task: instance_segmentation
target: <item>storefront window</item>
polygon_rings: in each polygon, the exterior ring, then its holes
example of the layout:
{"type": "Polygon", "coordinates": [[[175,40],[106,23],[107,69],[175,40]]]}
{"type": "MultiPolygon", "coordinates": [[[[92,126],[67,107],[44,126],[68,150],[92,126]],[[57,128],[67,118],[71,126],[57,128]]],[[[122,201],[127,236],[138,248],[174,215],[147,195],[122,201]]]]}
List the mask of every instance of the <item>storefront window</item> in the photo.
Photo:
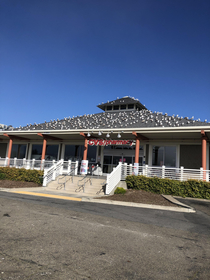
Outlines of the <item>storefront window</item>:
{"type": "Polygon", "coordinates": [[[42,145],[34,145],[36,144],[32,145],[32,153],[31,157],[32,159],[41,160],[42,152],[42,145]]]}
{"type": "Polygon", "coordinates": [[[65,145],[65,150],[64,159],[65,161],[69,160],[76,161],[81,161],[83,157],[84,146],[82,145],[65,145]]]}
{"type": "Polygon", "coordinates": [[[21,159],[25,158],[26,154],[26,144],[13,144],[12,147],[11,158],[16,158],[21,159]]]}
{"type": "Polygon", "coordinates": [[[166,147],[165,148],[165,158],[164,162],[165,166],[172,167],[176,167],[176,147],[168,146],[166,147]]]}
{"type": "Polygon", "coordinates": [[[87,158],[89,162],[96,162],[96,155],[97,147],[95,146],[88,146],[87,158]]]}
{"type": "MultiPolygon", "coordinates": [[[[57,160],[58,156],[58,151],[59,145],[47,145],[46,148],[45,160],[57,160]]],[[[32,153],[31,157],[32,159],[41,160],[42,152],[42,145],[33,144],[32,147],[32,153]]]]}
{"type": "Polygon", "coordinates": [[[113,165],[118,165],[120,161],[121,163],[122,161],[122,156],[113,156],[113,165]]]}
{"type": "Polygon", "coordinates": [[[153,146],[152,163],[153,166],[162,166],[164,165],[168,167],[176,167],[176,147],[174,146],[153,146]]]}
{"type": "Polygon", "coordinates": [[[122,162],[123,163],[132,164],[133,162],[132,161],[132,157],[130,156],[124,156],[122,162]]]}
{"type": "Polygon", "coordinates": [[[57,160],[58,156],[59,145],[47,145],[46,150],[45,160],[57,160]]]}
{"type": "Polygon", "coordinates": [[[104,156],[104,164],[112,164],[112,156],[104,156]]]}

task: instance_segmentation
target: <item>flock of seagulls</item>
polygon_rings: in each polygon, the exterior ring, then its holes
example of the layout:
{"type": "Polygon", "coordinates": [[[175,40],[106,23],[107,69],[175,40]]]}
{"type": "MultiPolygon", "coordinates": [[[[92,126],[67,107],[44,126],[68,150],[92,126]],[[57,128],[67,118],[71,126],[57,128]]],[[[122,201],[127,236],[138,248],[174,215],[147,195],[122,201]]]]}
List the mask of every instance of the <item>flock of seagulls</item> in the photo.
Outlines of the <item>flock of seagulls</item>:
{"type": "Polygon", "coordinates": [[[144,109],[140,110],[124,111],[110,112],[106,112],[94,114],[90,114],[81,116],[68,117],[61,120],[51,120],[50,122],[27,124],[27,126],[15,128],[11,127],[8,127],[8,130],[20,131],[35,130],[81,130],[86,129],[91,130],[100,129],[98,130],[107,129],[137,128],[156,127],[179,127],[190,126],[209,125],[206,119],[203,123],[200,119],[196,120],[195,121],[194,117],[190,118],[186,117],[180,117],[177,115],[168,116],[167,112],[164,114],[160,112],[153,112],[149,110],[144,109]]]}

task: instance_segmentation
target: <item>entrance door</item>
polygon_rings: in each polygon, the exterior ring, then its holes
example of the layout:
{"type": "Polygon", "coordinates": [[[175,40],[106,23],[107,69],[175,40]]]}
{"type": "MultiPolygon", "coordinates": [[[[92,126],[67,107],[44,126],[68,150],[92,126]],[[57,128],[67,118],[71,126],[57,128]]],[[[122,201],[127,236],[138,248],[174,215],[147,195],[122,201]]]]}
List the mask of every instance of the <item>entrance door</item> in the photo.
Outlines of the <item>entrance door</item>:
{"type": "MultiPolygon", "coordinates": [[[[116,167],[119,163],[120,162],[130,164],[134,164],[135,160],[135,157],[133,156],[125,156],[121,155],[117,156],[108,155],[104,155],[103,168],[103,173],[111,173],[114,167],[116,167]]],[[[142,166],[143,160],[143,158],[141,157],[139,157],[139,165],[142,166]]]]}

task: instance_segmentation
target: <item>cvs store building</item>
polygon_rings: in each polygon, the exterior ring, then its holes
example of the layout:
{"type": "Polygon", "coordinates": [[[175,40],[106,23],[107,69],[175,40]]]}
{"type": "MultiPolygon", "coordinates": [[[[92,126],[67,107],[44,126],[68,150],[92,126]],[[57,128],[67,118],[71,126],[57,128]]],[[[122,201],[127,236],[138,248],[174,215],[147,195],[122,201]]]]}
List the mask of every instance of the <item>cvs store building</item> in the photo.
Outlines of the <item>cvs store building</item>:
{"type": "Polygon", "coordinates": [[[10,127],[6,127],[0,130],[0,158],[9,158],[45,160],[60,160],[60,159],[76,161],[88,160],[89,163],[94,164],[98,163],[102,166],[103,173],[110,173],[115,166],[120,162],[125,162],[128,164],[134,164],[154,166],[178,167],[182,166],[186,168],[197,169],[201,167],[205,170],[209,169],[210,161],[209,138],[210,140],[210,123],[192,118],[175,116],[175,115],[170,116],[166,113],[157,112],[153,112],[149,110],[137,99],[126,96],[125,97],[97,105],[103,112],[95,114],[91,114],[69,118],[53,120],[37,124],[29,124],[23,127],[16,128],[10,127]]]}

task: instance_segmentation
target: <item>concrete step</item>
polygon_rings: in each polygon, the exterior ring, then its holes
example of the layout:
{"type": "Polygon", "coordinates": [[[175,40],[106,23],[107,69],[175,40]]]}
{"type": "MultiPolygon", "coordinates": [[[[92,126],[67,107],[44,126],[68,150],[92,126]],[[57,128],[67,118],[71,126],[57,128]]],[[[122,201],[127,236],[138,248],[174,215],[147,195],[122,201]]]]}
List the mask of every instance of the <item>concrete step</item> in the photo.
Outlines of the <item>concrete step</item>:
{"type": "MultiPolygon", "coordinates": [[[[66,176],[66,178],[63,176],[59,176],[59,181],[57,177],[56,180],[49,183],[47,187],[50,191],[50,189],[57,190],[59,191],[64,190],[64,182],[65,184],[65,191],[70,192],[76,194],[84,194],[83,191],[84,180],[82,176],[74,176],[73,179],[73,183],[70,176],[66,176]],[[66,184],[65,182],[66,179],[66,184]]],[[[84,190],[86,195],[88,194],[92,196],[94,195],[97,196],[97,192],[100,195],[104,195],[102,188],[106,181],[106,177],[100,178],[92,176],[90,177],[91,183],[88,181],[85,182],[84,190]]]]}

